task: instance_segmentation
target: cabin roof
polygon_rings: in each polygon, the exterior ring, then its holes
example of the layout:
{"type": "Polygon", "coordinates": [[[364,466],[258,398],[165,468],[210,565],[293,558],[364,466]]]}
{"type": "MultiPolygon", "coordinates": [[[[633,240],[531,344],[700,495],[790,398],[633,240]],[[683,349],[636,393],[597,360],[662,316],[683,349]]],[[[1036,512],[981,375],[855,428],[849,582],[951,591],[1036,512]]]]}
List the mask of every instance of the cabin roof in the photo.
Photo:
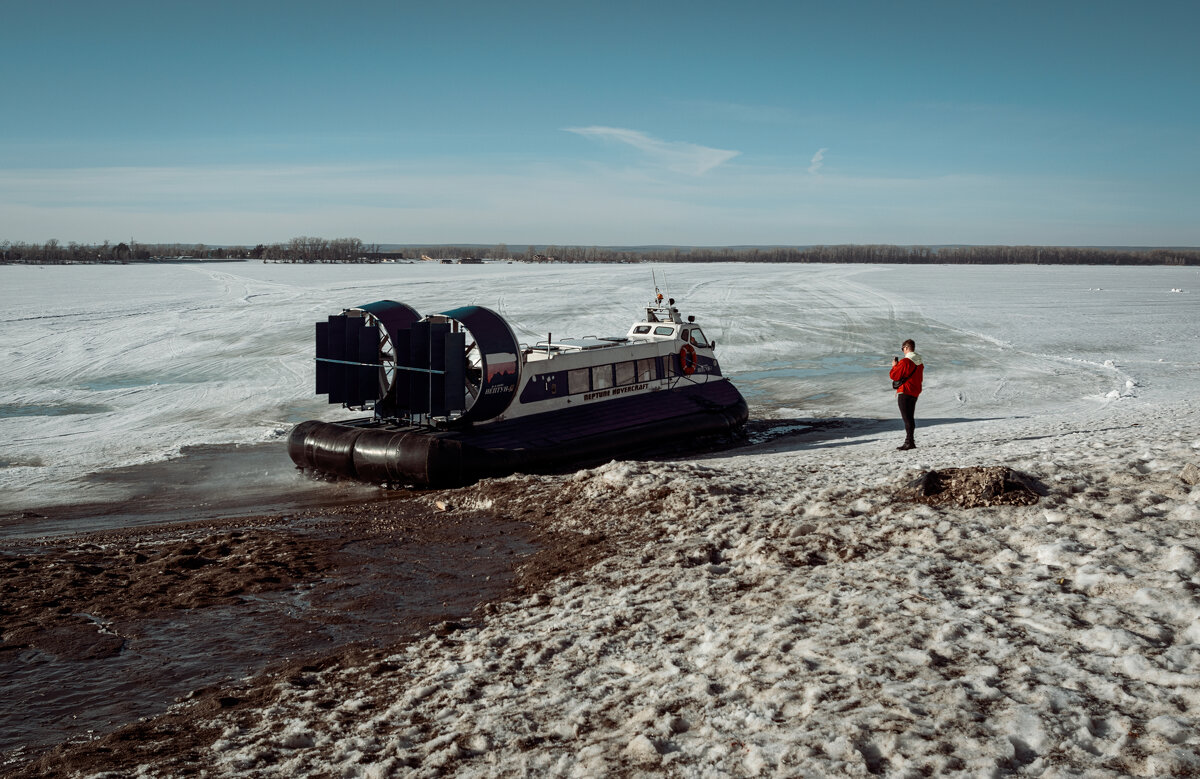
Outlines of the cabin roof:
{"type": "MultiPolygon", "coordinates": [[[[576,351],[598,349],[616,346],[628,342],[628,338],[621,336],[570,338],[553,340],[549,342],[550,347],[555,349],[576,351]]],[[[541,348],[545,348],[547,344],[544,340],[535,345],[541,348]]]]}

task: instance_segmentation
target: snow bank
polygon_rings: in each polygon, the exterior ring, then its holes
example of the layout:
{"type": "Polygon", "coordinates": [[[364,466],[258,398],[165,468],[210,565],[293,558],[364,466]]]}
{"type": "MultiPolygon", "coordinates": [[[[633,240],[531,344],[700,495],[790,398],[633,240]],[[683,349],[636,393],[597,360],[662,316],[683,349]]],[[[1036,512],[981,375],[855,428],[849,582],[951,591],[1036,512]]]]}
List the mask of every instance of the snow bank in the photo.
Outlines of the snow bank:
{"type": "Polygon", "coordinates": [[[1196,406],[1113,410],[1106,433],[1083,429],[1038,437],[1045,420],[1010,424],[1011,441],[980,450],[968,423],[925,430],[916,461],[869,435],[841,442],[834,461],[820,442],[779,441],[733,455],[670,463],[617,462],[565,477],[510,477],[454,492],[452,505],[485,505],[498,515],[545,510],[557,530],[606,534],[619,551],[589,571],[559,580],[538,595],[496,607],[463,631],[425,638],[371,667],[335,667],[298,686],[280,680],[276,700],[240,729],[230,725],[206,758],[224,775],[519,775],[590,776],[651,770],[681,775],[903,775],[1156,776],[1199,768],[1200,625],[1200,525],[1179,515],[1197,499],[1178,473],[1197,458],[1196,406]],[[898,491],[918,469],[1003,462],[1049,486],[1037,505],[962,508],[901,502],[898,491]]]}

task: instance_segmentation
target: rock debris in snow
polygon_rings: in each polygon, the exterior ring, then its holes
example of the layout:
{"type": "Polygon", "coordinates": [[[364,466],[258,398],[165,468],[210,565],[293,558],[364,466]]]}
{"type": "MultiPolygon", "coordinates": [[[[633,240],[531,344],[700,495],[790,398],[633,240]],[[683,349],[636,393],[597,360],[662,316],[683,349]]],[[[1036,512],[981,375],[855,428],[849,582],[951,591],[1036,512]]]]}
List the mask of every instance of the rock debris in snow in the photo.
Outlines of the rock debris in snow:
{"type": "Polygon", "coordinates": [[[974,466],[927,471],[900,491],[900,495],[928,505],[940,505],[952,503],[965,508],[1004,505],[1029,505],[1037,502],[1040,494],[1045,493],[1045,487],[1032,478],[1003,466],[974,466]]]}

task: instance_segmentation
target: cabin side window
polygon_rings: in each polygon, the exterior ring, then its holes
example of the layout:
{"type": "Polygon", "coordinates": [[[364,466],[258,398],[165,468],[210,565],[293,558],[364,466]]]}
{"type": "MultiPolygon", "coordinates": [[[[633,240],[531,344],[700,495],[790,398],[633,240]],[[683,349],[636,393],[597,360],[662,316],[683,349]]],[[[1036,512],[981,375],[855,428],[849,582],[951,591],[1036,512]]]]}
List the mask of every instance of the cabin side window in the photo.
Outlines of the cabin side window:
{"type": "Polygon", "coordinates": [[[646,334],[650,333],[651,327],[650,325],[638,325],[634,327],[634,334],[646,334]]]}
{"type": "Polygon", "coordinates": [[[589,381],[589,370],[587,367],[568,371],[568,392],[572,394],[588,392],[590,388],[589,381]]]}
{"type": "Polygon", "coordinates": [[[637,375],[636,380],[639,383],[647,382],[657,378],[657,360],[654,358],[638,359],[636,362],[637,375]]]}
{"type": "Polygon", "coordinates": [[[613,365],[609,364],[607,365],[595,366],[591,369],[592,373],[592,390],[599,390],[609,388],[613,386],[613,365]]]}
{"type": "Polygon", "coordinates": [[[626,361],[628,362],[617,363],[615,367],[616,378],[615,382],[617,386],[622,386],[636,383],[636,367],[634,361],[626,361]]]}
{"type": "Polygon", "coordinates": [[[662,336],[669,336],[674,335],[675,329],[669,326],[659,326],[654,328],[654,334],[662,336]]]}

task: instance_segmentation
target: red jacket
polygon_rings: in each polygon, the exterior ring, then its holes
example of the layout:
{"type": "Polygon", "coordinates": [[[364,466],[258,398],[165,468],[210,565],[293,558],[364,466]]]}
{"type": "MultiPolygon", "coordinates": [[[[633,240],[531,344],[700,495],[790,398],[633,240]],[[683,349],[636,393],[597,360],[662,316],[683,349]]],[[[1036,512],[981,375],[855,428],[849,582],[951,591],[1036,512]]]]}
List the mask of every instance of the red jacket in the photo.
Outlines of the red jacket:
{"type": "Polygon", "coordinates": [[[890,372],[890,377],[893,381],[900,380],[905,380],[897,389],[897,393],[918,397],[922,391],[923,365],[921,357],[915,353],[910,353],[893,365],[890,372]]]}

